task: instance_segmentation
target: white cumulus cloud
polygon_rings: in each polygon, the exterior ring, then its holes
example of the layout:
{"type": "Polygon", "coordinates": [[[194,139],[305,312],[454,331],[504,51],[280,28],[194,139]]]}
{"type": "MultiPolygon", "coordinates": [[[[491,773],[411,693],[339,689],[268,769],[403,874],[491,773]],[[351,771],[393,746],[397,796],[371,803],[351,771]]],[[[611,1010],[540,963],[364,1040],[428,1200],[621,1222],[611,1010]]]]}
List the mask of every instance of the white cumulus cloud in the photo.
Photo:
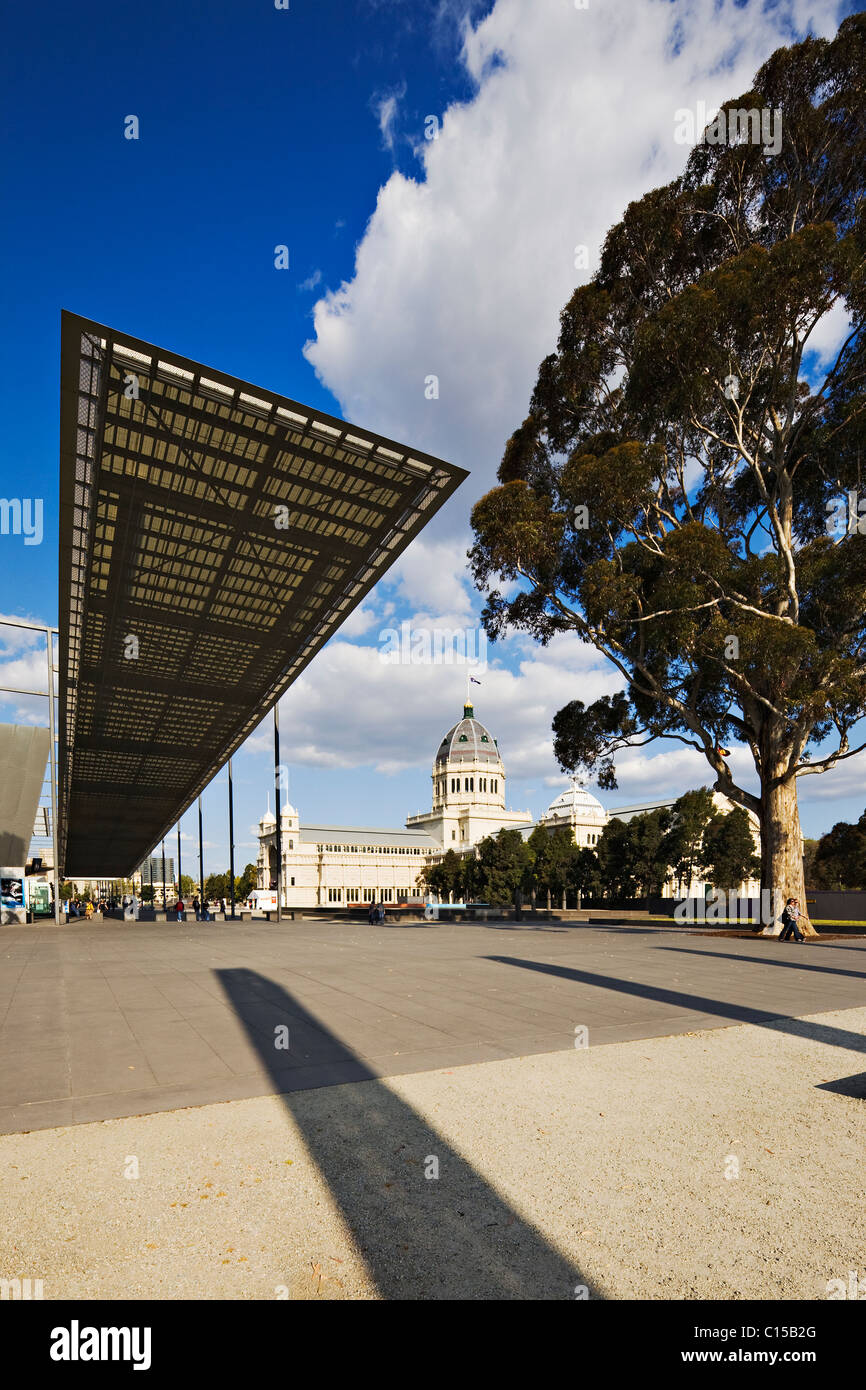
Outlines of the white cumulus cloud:
{"type": "MultiPolygon", "coordinates": [[[[478,87],[474,98],[444,111],[436,140],[414,133],[421,161],[417,180],[396,171],[379,191],[376,207],[357,250],[354,274],[314,305],[314,337],[304,351],[321,379],[338,398],[346,416],[466,467],[473,473],[433,530],[465,528],[468,505],[492,484],[505,440],[524,416],[539,363],[555,346],[559,313],[575,285],[591,275],[605,234],[633,199],[679,174],[689,151],[674,140],[676,110],[703,102],[710,111],[748,89],[756,68],[795,32],[834,33],[842,7],[827,0],[738,5],[731,0],[595,0],[583,11],[564,0],[500,0],[476,26],[466,22],[461,60],[478,87]],[[427,399],[425,380],[438,377],[439,398],[427,399]],[[575,269],[578,247],[587,247],[588,269],[575,269]]],[[[399,106],[393,93],[377,106],[384,139],[393,144],[399,106]]]]}

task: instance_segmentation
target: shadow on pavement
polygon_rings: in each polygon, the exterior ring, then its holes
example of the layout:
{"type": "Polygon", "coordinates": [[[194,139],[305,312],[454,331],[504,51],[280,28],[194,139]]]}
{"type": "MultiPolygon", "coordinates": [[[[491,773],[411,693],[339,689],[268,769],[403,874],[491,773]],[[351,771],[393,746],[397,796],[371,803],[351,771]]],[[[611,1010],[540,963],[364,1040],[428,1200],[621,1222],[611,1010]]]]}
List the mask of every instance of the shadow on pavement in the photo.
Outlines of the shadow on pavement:
{"type": "Polygon", "coordinates": [[[710,951],[699,951],[681,947],[661,946],[657,949],[670,952],[735,961],[761,965],[858,978],[866,978],[866,972],[819,965],[809,963],[809,959],[775,959],[759,956],[743,956],[739,954],[710,951]]]}
{"type": "Polygon", "coordinates": [[[596,987],[669,1004],[708,1015],[731,1019],[736,1022],[763,1026],[830,1045],[866,1054],[866,1035],[785,1015],[656,986],[643,984],[615,977],[587,972],[573,968],[503,956],[488,956],[489,960],[504,964],[551,975],[596,987]]]}
{"type": "Polygon", "coordinates": [[[586,1287],[593,1298],[601,1297],[574,1265],[549,1244],[536,1229],[513,1210],[484,1179],[433,1127],[379,1079],[367,1064],[278,984],[246,968],[216,970],[216,974],[328,1186],[383,1298],[422,1300],[498,1300],[575,1299],[577,1286],[586,1287]],[[275,1029],[288,1026],[291,1051],[275,1048],[275,1029]],[[438,1160],[439,1179],[425,1177],[432,1158],[438,1160]],[[367,1081],[367,1085],[329,1089],[344,1081],[367,1081]],[[321,1086],[316,1105],[302,1091],[321,1086]]]}

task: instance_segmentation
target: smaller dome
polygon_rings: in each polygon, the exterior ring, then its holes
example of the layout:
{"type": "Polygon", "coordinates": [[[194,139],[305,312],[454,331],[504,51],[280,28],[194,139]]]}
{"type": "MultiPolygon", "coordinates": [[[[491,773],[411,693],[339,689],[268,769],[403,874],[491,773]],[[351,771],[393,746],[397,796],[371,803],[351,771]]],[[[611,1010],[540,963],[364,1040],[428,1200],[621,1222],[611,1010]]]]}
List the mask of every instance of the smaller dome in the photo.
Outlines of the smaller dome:
{"type": "Polygon", "coordinates": [[[287,802],[282,809],[281,815],[283,820],[293,818],[298,816],[298,812],[296,808],[287,802]]]}
{"type": "Polygon", "coordinates": [[[569,788],[560,793],[550,805],[543,819],[575,820],[579,822],[597,822],[603,824],[607,822],[607,814],[600,802],[574,779],[569,788]]]}
{"type": "Polygon", "coordinates": [[[260,819],[260,826],[267,826],[265,825],[276,826],[276,817],[269,807],[260,819]]]}

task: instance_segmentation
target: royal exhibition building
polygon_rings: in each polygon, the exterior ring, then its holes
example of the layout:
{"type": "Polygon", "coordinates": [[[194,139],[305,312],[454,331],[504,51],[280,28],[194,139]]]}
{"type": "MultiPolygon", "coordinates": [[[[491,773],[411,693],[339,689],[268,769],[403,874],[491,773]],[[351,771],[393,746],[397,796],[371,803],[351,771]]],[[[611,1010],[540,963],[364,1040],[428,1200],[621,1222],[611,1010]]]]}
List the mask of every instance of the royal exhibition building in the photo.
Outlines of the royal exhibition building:
{"type": "MultiPolygon", "coordinates": [[[[424,896],[417,880],[421,870],[451,849],[461,854],[473,853],[478,842],[502,829],[519,830],[526,838],[540,822],[552,829],[569,828],[578,846],[594,848],[606,823],[615,816],[624,819],[673,804],[674,796],[607,809],[573,778],[536,823],[529,812],[506,808],[506,773],[498,742],[474,714],[473,704],[465,703],[462,718],[441,738],[432,768],[432,809],[407,816],[404,827],[390,828],[302,824],[298,809],[287,803],[281,813],[284,904],[287,908],[370,903],[398,904],[424,896]]],[[[269,808],[259,823],[258,873],[260,889],[276,888],[278,860],[276,816],[269,808]]],[[[713,798],[721,811],[730,811],[733,803],[717,792],[713,798]]],[[[703,895],[706,886],[702,880],[692,881],[691,894],[703,895]]],[[[673,883],[665,886],[665,895],[674,896],[673,883]]],[[[756,885],[749,881],[744,892],[756,892],[756,885]]]]}

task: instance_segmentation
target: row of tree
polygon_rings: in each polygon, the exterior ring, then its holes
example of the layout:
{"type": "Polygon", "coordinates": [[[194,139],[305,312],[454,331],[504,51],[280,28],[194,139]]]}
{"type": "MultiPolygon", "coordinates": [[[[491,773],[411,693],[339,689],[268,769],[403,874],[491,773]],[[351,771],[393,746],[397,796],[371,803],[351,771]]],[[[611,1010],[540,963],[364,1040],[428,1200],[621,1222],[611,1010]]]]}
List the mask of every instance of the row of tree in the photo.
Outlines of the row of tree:
{"type": "MultiPolygon", "coordinates": [[[[206,877],[204,885],[204,896],[209,901],[230,900],[231,875],[227,872],[210,874],[206,877]]],[[[235,877],[235,901],[240,902],[247,898],[258,882],[256,865],[248,862],[241,875],[235,877]]],[[[186,903],[200,893],[199,883],[190,876],[182,874],[180,884],[180,895],[186,903]]]]}
{"type": "Polygon", "coordinates": [[[719,812],[707,787],[685,793],[670,807],[659,808],[624,821],[614,817],[604,828],[594,849],[578,847],[569,829],[537,826],[526,840],[519,831],[504,830],[479,842],[475,855],[463,858],[450,849],[439,862],[422,870],[419,882],[442,898],[485,901],[495,905],[510,903],[518,892],[534,902],[561,902],[571,896],[618,899],[658,894],[670,879],[682,893],[697,876],[708,876],[716,888],[727,892],[760,873],[760,858],[756,853],[750,820],[742,808],[719,812]]]}

